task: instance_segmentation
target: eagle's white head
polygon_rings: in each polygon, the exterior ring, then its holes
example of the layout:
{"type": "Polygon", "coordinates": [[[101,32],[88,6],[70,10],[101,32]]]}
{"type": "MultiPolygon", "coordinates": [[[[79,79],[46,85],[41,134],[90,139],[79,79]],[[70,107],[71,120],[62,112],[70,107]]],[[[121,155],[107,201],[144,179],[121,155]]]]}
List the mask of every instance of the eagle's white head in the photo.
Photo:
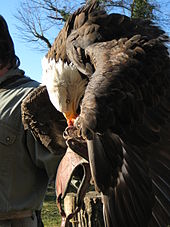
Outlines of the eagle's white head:
{"type": "Polygon", "coordinates": [[[77,115],[76,111],[77,111],[80,100],[84,94],[87,83],[87,80],[82,79],[80,74],[76,68],[72,63],[70,64],[64,63],[61,59],[56,63],[54,59],[47,59],[45,56],[42,60],[42,70],[43,68],[42,82],[45,86],[46,85],[49,96],[50,99],[55,108],[59,111],[63,113],[67,120],[68,125],[73,125],[75,119],[76,119],[77,115]]]}

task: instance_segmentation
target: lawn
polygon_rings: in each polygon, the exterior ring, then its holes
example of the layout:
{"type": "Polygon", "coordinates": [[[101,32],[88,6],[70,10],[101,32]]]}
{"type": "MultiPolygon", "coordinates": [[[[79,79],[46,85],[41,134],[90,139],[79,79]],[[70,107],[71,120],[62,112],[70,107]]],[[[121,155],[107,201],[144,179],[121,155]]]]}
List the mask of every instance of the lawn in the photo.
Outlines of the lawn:
{"type": "Polygon", "coordinates": [[[46,195],[45,200],[43,204],[42,215],[43,222],[45,227],[59,227],[61,223],[61,218],[59,213],[58,210],[56,203],[56,198],[55,194],[54,183],[51,183],[48,188],[46,195]]]}

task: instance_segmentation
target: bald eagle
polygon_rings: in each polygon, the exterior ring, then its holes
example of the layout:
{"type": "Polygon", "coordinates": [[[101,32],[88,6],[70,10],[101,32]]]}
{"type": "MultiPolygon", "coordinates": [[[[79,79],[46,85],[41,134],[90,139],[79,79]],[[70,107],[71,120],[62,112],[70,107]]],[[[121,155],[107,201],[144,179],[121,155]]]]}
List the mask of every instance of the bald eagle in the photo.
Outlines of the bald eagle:
{"type": "Polygon", "coordinates": [[[170,60],[166,45],[167,38],[163,31],[149,21],[143,20],[133,20],[124,15],[116,14],[108,14],[94,2],[77,10],[68,20],[55,40],[53,45],[43,60],[43,82],[46,86],[51,101],[55,108],[64,115],[67,120],[68,125],[79,129],[80,136],[86,141],[91,172],[95,187],[102,194],[104,220],[107,227],[166,227],[170,222],[170,119],[170,60]]]}

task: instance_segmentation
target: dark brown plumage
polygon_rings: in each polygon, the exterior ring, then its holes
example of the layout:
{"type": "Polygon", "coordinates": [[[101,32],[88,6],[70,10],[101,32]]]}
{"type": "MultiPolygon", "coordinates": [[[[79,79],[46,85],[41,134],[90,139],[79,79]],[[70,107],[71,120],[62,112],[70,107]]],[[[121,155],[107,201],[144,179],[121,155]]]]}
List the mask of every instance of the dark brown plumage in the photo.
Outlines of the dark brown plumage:
{"type": "Polygon", "coordinates": [[[107,15],[104,11],[99,9],[95,2],[78,10],[70,18],[56,39],[51,49],[47,55],[48,58],[53,59],[57,62],[60,58],[64,61],[73,63],[84,77],[87,77],[89,81],[85,91],[80,110],[79,121],[79,127],[84,138],[86,138],[88,150],[89,160],[92,175],[96,189],[101,192],[103,199],[105,226],[110,227],[130,227],[134,226],[139,227],[166,227],[170,222],[170,156],[169,152],[170,140],[170,61],[165,43],[168,40],[163,31],[148,21],[132,20],[125,16],[117,14],[107,15]]]}
{"type": "Polygon", "coordinates": [[[57,111],[51,103],[49,99],[48,93],[45,86],[40,86],[32,91],[23,101],[22,106],[22,118],[24,126],[25,129],[29,129],[32,130],[34,136],[46,147],[53,153],[55,153],[58,155],[64,155],[64,154],[66,150],[66,145],[65,141],[63,137],[63,132],[65,129],[67,125],[64,116],[58,111],[57,111]]]}

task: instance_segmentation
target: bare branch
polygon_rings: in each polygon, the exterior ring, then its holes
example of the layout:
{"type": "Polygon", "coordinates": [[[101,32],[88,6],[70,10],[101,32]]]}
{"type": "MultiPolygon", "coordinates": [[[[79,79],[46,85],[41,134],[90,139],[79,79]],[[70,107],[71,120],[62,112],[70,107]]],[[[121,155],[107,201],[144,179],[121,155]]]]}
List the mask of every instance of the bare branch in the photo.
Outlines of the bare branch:
{"type": "Polygon", "coordinates": [[[64,2],[63,0],[23,0],[20,4],[20,6],[15,17],[19,22],[16,27],[20,35],[22,32],[22,39],[28,42],[33,42],[33,43],[37,42],[37,48],[44,49],[43,47],[50,48],[55,38],[70,14],[77,8],[81,5],[78,0],[74,1],[69,0],[64,2]]]}
{"type": "MultiPolygon", "coordinates": [[[[20,37],[27,42],[31,43],[36,44],[37,49],[44,49],[48,50],[59,32],[63,26],[64,22],[67,20],[68,16],[74,12],[78,7],[80,7],[88,1],[93,1],[91,0],[73,0],[75,1],[69,0],[64,1],[62,0],[23,0],[21,3],[16,15],[15,16],[19,22],[16,27],[19,32],[20,37]]],[[[133,17],[135,4],[136,0],[98,0],[103,7],[109,12],[118,12],[133,17]]],[[[143,0],[145,3],[148,2],[154,7],[154,15],[157,15],[158,21],[161,26],[167,27],[169,23],[170,15],[166,15],[165,13],[160,12],[159,8],[159,4],[164,5],[170,0],[166,0],[163,4],[161,0],[143,0]]]]}

